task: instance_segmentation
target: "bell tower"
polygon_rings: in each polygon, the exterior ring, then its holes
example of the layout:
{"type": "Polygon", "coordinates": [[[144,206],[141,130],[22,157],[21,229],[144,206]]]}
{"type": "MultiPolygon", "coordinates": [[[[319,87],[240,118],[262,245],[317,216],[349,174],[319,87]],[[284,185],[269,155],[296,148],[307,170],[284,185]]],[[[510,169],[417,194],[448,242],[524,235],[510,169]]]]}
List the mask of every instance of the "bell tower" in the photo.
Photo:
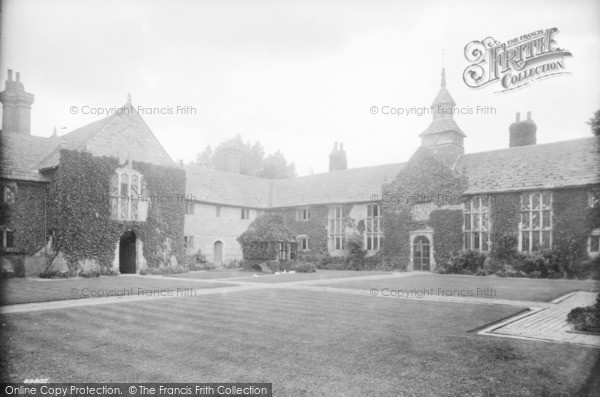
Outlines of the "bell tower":
{"type": "Polygon", "coordinates": [[[442,68],[441,79],[441,86],[439,91],[431,106],[433,119],[428,128],[419,135],[423,140],[421,146],[429,148],[440,160],[449,167],[452,167],[457,158],[464,153],[464,148],[463,141],[466,136],[458,126],[453,117],[456,104],[450,94],[446,87],[446,81],[445,68],[442,68]]]}

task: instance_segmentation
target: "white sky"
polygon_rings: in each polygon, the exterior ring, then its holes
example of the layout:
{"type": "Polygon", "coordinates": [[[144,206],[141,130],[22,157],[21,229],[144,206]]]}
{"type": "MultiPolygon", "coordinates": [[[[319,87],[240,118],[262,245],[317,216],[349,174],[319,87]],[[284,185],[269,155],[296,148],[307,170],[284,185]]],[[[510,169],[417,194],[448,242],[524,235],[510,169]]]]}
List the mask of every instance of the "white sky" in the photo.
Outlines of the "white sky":
{"type": "Polygon", "coordinates": [[[127,93],[131,93],[134,106],[161,107],[194,106],[197,115],[141,115],[174,160],[191,161],[208,143],[212,146],[240,132],[245,140],[261,142],[268,153],[280,148],[288,160],[295,162],[299,175],[328,171],[328,155],[335,141],[344,141],[350,168],[406,161],[421,142],[417,135],[429,125],[431,115],[403,117],[370,114],[370,106],[417,107],[429,106],[439,90],[443,48],[449,89],[459,107],[494,106],[496,115],[464,115],[454,117],[466,135],[466,153],[508,147],[508,127],[517,112],[531,111],[538,128],[538,143],[542,143],[591,136],[587,121],[600,106],[600,1],[366,1],[135,1],[54,1],[10,0],[2,2],[0,62],[0,79],[4,88],[8,68],[20,72],[26,90],[36,95],[32,111],[32,135],[49,136],[55,124],[61,134],[98,119],[95,115],[70,114],[70,106],[112,107],[125,105],[127,93]],[[469,65],[462,52],[468,42],[491,36],[502,42],[526,33],[557,26],[556,44],[572,52],[574,56],[566,59],[566,69],[571,74],[536,81],[526,88],[497,95],[500,85],[474,90],[462,83],[462,72],[469,65]]]}

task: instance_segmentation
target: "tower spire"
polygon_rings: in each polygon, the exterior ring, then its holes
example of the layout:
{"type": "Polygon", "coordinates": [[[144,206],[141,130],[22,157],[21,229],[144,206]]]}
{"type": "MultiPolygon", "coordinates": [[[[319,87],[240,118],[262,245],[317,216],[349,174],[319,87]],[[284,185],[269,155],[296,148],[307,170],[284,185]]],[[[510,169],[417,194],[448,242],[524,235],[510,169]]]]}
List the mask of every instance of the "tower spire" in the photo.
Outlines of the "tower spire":
{"type": "Polygon", "coordinates": [[[445,67],[442,68],[441,77],[441,87],[446,87],[446,80],[445,67]]]}

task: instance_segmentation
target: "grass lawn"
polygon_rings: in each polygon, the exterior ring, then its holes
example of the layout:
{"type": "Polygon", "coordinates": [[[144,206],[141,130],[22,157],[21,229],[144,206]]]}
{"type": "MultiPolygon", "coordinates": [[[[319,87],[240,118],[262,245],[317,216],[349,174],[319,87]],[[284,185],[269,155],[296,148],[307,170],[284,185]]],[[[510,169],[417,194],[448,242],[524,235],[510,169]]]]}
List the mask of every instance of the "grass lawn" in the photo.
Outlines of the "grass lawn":
{"type": "Polygon", "coordinates": [[[513,278],[486,277],[455,275],[421,274],[408,277],[365,281],[355,281],[349,280],[348,282],[331,284],[331,287],[367,290],[374,288],[381,292],[385,288],[392,290],[427,290],[427,292],[433,292],[433,296],[442,295],[460,296],[471,291],[473,295],[466,297],[480,298],[541,301],[550,301],[569,292],[578,290],[585,291],[598,291],[600,284],[596,281],[560,280],[513,278]],[[458,293],[452,292],[458,289],[458,293]]]}
{"type": "Polygon", "coordinates": [[[469,331],[515,313],[516,309],[506,306],[490,306],[387,299],[371,299],[362,296],[280,289],[265,289],[232,293],[4,315],[1,322],[2,350],[1,367],[4,380],[16,382],[28,378],[50,378],[50,382],[110,382],[224,382],[229,381],[272,382],[275,396],[506,395],[576,395],[589,380],[600,350],[573,345],[481,336],[469,331]]]}
{"type": "Polygon", "coordinates": [[[201,271],[192,271],[185,273],[173,274],[165,275],[168,277],[186,278],[199,279],[216,279],[225,278],[244,277],[248,275],[248,272],[245,272],[239,269],[230,269],[221,268],[217,269],[201,271]]]}
{"type": "Polygon", "coordinates": [[[113,296],[122,295],[129,293],[130,295],[143,294],[142,291],[153,290],[177,290],[177,288],[190,288],[199,289],[221,287],[230,285],[222,283],[213,283],[191,282],[154,278],[143,276],[102,276],[98,278],[46,279],[37,279],[15,278],[0,280],[0,288],[2,292],[0,299],[0,305],[53,301],[58,300],[106,297],[109,293],[113,296]]]}
{"type": "Polygon", "coordinates": [[[261,283],[275,283],[295,281],[323,280],[328,279],[346,278],[377,275],[392,274],[391,272],[375,271],[367,271],[323,270],[319,269],[314,273],[288,273],[276,275],[271,273],[255,273],[259,277],[256,277],[252,274],[246,277],[237,279],[234,281],[245,281],[261,283]]]}

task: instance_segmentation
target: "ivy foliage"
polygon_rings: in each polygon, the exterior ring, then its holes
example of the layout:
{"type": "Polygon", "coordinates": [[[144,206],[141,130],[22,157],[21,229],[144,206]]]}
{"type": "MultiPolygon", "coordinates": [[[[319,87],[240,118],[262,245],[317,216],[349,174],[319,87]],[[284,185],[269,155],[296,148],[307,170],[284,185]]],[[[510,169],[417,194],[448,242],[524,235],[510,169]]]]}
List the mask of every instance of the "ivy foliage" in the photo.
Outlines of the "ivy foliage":
{"type": "Polygon", "coordinates": [[[146,222],[134,221],[118,221],[112,218],[110,190],[110,181],[119,166],[118,159],[111,157],[96,157],[86,152],[61,150],[59,166],[53,175],[49,190],[48,209],[49,228],[53,236],[54,251],[64,253],[72,271],[76,269],[79,261],[88,259],[97,261],[103,272],[107,272],[112,264],[117,244],[124,231],[132,231],[144,244],[144,255],[150,267],[158,267],[166,264],[171,254],[182,260],[183,246],[185,175],[184,170],[137,162],[133,162],[133,168],[140,172],[146,181],[148,196],[153,198],[149,206],[148,216],[146,222]]]}
{"type": "MultiPolygon", "coordinates": [[[[387,197],[383,204],[383,226],[386,236],[383,245],[383,256],[388,259],[408,263],[410,255],[409,235],[410,231],[433,226],[432,221],[437,225],[448,225],[441,228],[437,233],[435,250],[438,251],[437,243],[438,239],[445,245],[452,247],[456,246],[455,237],[449,234],[456,234],[457,216],[455,211],[442,211],[435,217],[427,221],[420,221],[413,219],[411,212],[415,199],[424,198],[458,201],[467,187],[467,181],[465,177],[454,172],[440,161],[427,148],[421,147],[414,154],[395,179],[389,184],[383,186],[383,197],[387,197]],[[446,216],[450,217],[447,221],[442,218],[446,216]]],[[[444,204],[444,202],[438,203],[433,204],[444,204]]]]}

